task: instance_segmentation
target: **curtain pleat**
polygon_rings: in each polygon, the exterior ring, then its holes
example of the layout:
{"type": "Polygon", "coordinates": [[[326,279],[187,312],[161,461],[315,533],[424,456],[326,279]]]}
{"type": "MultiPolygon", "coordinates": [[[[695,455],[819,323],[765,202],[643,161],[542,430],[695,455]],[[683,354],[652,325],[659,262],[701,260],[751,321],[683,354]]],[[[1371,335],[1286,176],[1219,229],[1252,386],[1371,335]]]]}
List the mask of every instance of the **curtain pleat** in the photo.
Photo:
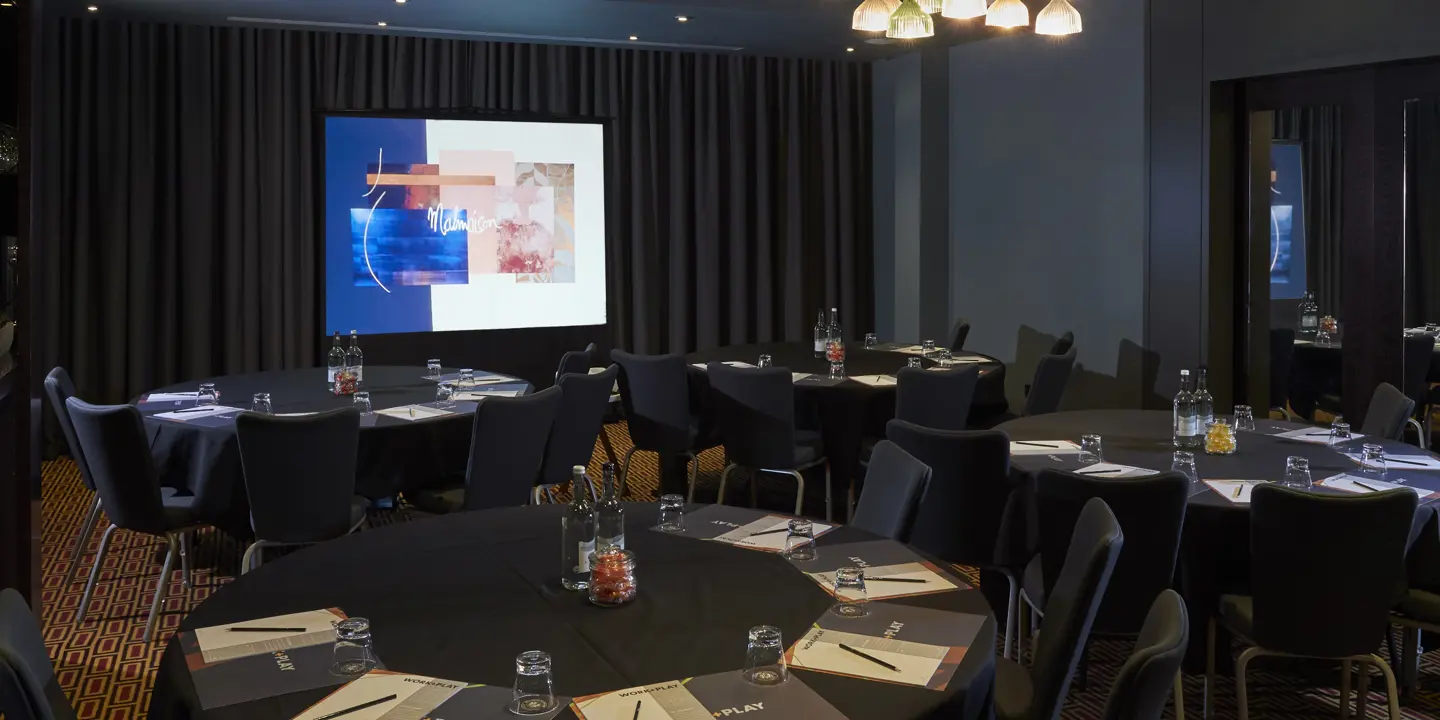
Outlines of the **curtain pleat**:
{"type": "Polygon", "coordinates": [[[321,345],[321,244],[316,225],[317,113],[329,110],[454,110],[552,114],[610,119],[614,184],[608,185],[610,326],[613,344],[640,352],[678,352],[736,343],[805,339],[816,310],[839,306],[850,334],[867,332],[872,319],[870,186],[870,71],[866,64],[642,50],[478,42],[397,36],[56,19],[47,25],[42,169],[37,216],[40,326],[37,365],[67,365],[85,397],[114,402],[163,384],[218,374],[313,365],[321,345]]]}
{"type": "Polygon", "coordinates": [[[1440,323],[1440,98],[1426,97],[1406,103],[1406,151],[1405,155],[1406,201],[1406,287],[1407,301],[1406,324],[1413,327],[1430,323],[1440,323]]]}

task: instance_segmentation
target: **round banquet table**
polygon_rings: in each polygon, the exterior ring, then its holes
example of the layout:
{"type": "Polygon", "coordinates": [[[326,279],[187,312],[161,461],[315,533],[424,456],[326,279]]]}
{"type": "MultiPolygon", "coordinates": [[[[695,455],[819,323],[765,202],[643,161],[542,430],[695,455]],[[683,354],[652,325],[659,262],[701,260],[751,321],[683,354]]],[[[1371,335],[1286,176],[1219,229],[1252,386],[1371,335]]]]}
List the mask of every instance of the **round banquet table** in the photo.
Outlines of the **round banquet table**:
{"type": "MultiPolygon", "coordinates": [[[[266,564],[219,589],[181,622],[184,630],[330,607],[371,620],[376,654],[388,670],[505,687],[513,681],[515,655],[527,650],[543,649],[553,657],[556,693],[574,697],[741,668],[749,629],[762,623],[778,627],[787,646],[803,635],[834,600],[779,555],[655,532],[657,504],[626,504],[627,546],[637,554],[638,598],[626,607],[601,609],[558,587],[558,544],[563,506],[551,505],[456,514],[384,527],[318,545],[266,564]]],[[[971,589],[885,601],[985,616],[985,622],[946,690],[940,691],[800,670],[794,674],[851,719],[982,718],[991,714],[996,623],[983,596],[971,589]]],[[[250,720],[291,718],[334,688],[295,693],[206,711],[200,709],[179,642],[172,638],[159,667],[148,717],[155,720],[244,718],[250,720]]],[[[819,548],[875,538],[864,531],[841,527],[819,538],[819,548]]]]}
{"type": "MultiPolygon", "coordinates": [[[[1221,593],[1247,593],[1249,585],[1249,505],[1231,503],[1207,486],[1192,490],[1187,509],[1178,574],[1181,591],[1190,607],[1192,637],[1204,637],[1205,624],[1221,593]]],[[[1104,461],[1168,472],[1172,457],[1172,415],[1169,411],[1095,410],[1038,415],[1010,421],[997,427],[1015,440],[1070,440],[1078,443],[1083,433],[1101,435],[1104,461]]],[[[1359,465],[1328,446],[1275,437],[1275,433],[1304,428],[1326,430],[1312,425],[1258,418],[1256,432],[1237,432],[1237,453],[1225,457],[1194,451],[1199,479],[1257,479],[1275,481],[1283,476],[1288,455],[1308,458],[1315,484],[1336,473],[1356,471],[1359,465]]],[[[1437,492],[1422,500],[1411,528],[1411,560],[1419,553],[1432,558],[1440,549],[1436,510],[1440,503],[1440,471],[1413,471],[1391,466],[1385,479],[1437,492]]],[[[1031,505],[1034,472],[1046,468],[1076,469],[1080,466],[1076,455],[1011,455],[1012,472],[1022,475],[1020,486],[1028,499],[1019,505],[1031,505]]],[[[1384,446],[1386,454],[1428,454],[1417,447],[1400,442],[1367,437],[1346,445],[1358,453],[1360,444],[1373,441],[1384,446]]],[[[1191,643],[1188,660],[1203,662],[1203,643],[1191,643]]],[[[1344,493],[1319,486],[1314,492],[1344,493]]],[[[1023,525],[1026,518],[1014,518],[1023,525]]]]}
{"type": "MultiPolygon", "coordinates": [[[[847,381],[832,385],[796,384],[797,397],[813,415],[809,422],[818,424],[827,457],[830,461],[836,497],[841,499],[859,467],[861,448],[865,437],[885,437],[885,423],[895,416],[895,392],[894,385],[872,386],[858,382],[847,381]]],[[[762,353],[771,355],[774,365],[795,371],[828,376],[828,360],[814,357],[812,344],[791,342],[729,346],[693,353],[687,356],[688,362],[739,361],[755,364],[762,353]]],[[[1005,365],[996,358],[964,350],[956,356],[984,358],[984,362],[974,364],[980,373],[969,415],[969,424],[979,426],[1003,414],[1007,409],[1005,394],[1005,365]]],[[[845,364],[847,376],[894,374],[905,366],[910,354],[847,347],[845,364]]],[[[705,373],[695,372],[690,374],[692,383],[705,384],[705,373]]]]}
{"type": "MultiPolygon", "coordinates": [[[[161,483],[196,495],[195,507],[202,520],[242,539],[251,535],[248,504],[233,421],[177,422],[152,417],[166,409],[140,403],[161,483]]],[[[457,402],[453,416],[411,422],[376,414],[362,418],[355,493],[372,499],[393,496],[396,492],[437,485],[448,475],[463,474],[468,457],[474,402],[457,402]]],[[[334,396],[326,383],[327,369],[315,368],[229,375],[181,383],[145,393],[194,392],[202,382],[215,383],[221,405],[249,409],[254,393],[270,392],[275,414],[319,412],[352,406],[352,396],[334,396]]],[[[366,366],[363,390],[370,391],[373,410],[434,402],[437,382],[424,378],[424,367],[392,366],[366,366]]],[[[528,392],[532,386],[516,378],[511,384],[483,386],[528,392]]]]}

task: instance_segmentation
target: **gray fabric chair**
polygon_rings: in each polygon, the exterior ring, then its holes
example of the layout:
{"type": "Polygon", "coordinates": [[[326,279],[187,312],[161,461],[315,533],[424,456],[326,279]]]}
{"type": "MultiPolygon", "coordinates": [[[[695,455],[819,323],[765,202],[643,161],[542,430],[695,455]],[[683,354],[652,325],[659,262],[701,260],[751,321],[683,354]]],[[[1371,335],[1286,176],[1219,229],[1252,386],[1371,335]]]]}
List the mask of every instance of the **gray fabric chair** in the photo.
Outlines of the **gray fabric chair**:
{"type": "Polygon", "coordinates": [[[903,543],[908,543],[918,511],[931,477],[931,469],[895,444],[883,439],[875,446],[866,475],[864,487],[858,505],[851,514],[850,525],[903,543]]]}
{"type": "Polygon", "coordinates": [[[241,563],[242,574],[261,565],[265,548],[309,545],[344,536],[364,524],[369,500],[355,494],[360,416],[355,408],[343,408],[313,415],[286,417],[245,412],[236,419],[237,439],[255,539],[247,549],[241,563]]]}
{"type": "Polygon", "coordinates": [[[701,409],[701,398],[691,398],[688,363],[682,355],[638,355],[613,349],[611,358],[621,368],[619,380],[623,410],[632,443],[621,464],[619,493],[623,496],[628,487],[628,474],[632,455],[638,451],[654,452],[662,456],[685,457],[688,461],[688,501],[693,502],[699,464],[696,454],[720,444],[718,434],[701,409]]]}
{"type": "Polygon", "coordinates": [[[969,323],[958,319],[952,328],[949,344],[949,348],[954,352],[958,352],[962,351],[969,334],[971,327],[969,323]]]}
{"type": "Polygon", "coordinates": [[[147,643],[152,639],[160,606],[167,590],[176,555],[180,556],[183,584],[191,586],[191,561],[189,549],[193,532],[200,525],[192,506],[194,496],[166,496],[162,494],[149,449],[149,438],[138,410],[132,406],[95,406],[71,397],[67,403],[81,449],[89,464],[98,494],[111,523],[104,532],[77,615],[77,620],[84,621],[114,532],[123,529],[163,538],[167,545],[167,552],[156,587],[143,637],[147,643]]]}
{"type": "MultiPolygon", "coordinates": [[[[542,492],[571,482],[571,469],[577,465],[588,466],[594,451],[597,438],[604,433],[604,419],[609,407],[611,391],[618,379],[619,367],[612,365],[602,373],[588,374],[588,369],[561,375],[557,383],[562,395],[550,430],[539,480],[542,492]]],[[[597,494],[593,484],[588,489],[593,499],[597,494]]]]}
{"type": "Polygon", "coordinates": [[[1383,382],[1375,389],[1360,432],[1365,435],[1403,441],[1406,424],[1411,420],[1416,403],[1391,384],[1383,382]]]}
{"type": "Polygon", "coordinates": [[[1072,331],[1067,331],[1053,343],[1048,355],[1062,355],[1068,352],[1074,346],[1074,336],[1072,331]]]}
{"type": "Polygon", "coordinates": [[[1025,401],[1022,415],[1029,416],[1053,413],[1058,411],[1074,366],[1077,351],[1072,345],[1062,353],[1043,356],[1037,366],[1033,382],[1025,401]]]}
{"type": "MultiPolygon", "coordinates": [[[[79,444],[66,402],[70,398],[76,395],[74,384],[64,367],[57,366],[50,371],[44,381],[45,390],[67,443],[70,455],[78,467],[85,488],[94,493],[95,487],[90,470],[79,444]]],[[[83,552],[97,525],[101,509],[101,497],[96,495],[75,539],[70,561],[63,582],[67,586],[73,582],[83,556],[83,552]]]]}
{"type": "Polygon", "coordinates": [[[1159,720],[1173,685],[1176,699],[1177,717],[1183,714],[1183,692],[1180,669],[1188,644],[1189,621],[1184,601],[1176,591],[1166,589],[1158,595],[1148,611],[1131,655],[1120,669],[1106,702],[1103,720],[1159,720]]]}
{"type": "Polygon", "coordinates": [[[18,591],[8,588],[0,591],[0,714],[9,720],[74,720],[77,716],[56,677],[53,665],[48,655],[41,627],[18,591]]]}
{"type": "Polygon", "coordinates": [[[979,369],[973,366],[962,366],[940,371],[905,368],[896,373],[896,418],[919,426],[942,430],[966,430],[969,414],[979,377],[979,369]]]}
{"type": "Polygon", "coordinates": [[[1076,524],[1060,576],[1048,601],[1049,611],[1044,626],[1035,643],[1032,668],[1028,670],[1017,662],[1003,657],[997,660],[995,683],[995,715],[1001,720],[1054,720],[1058,718],[1102,598],[1123,544],[1123,535],[1119,523],[1102,500],[1095,498],[1087,503],[1076,524]]]}

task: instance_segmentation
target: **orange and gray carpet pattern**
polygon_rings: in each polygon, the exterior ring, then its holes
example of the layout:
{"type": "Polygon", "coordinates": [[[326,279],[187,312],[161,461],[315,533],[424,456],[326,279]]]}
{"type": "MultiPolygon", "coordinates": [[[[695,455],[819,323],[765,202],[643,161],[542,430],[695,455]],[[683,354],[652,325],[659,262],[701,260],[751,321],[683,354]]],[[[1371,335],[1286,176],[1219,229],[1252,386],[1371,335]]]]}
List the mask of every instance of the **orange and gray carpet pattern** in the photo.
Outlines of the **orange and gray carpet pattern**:
{"type": "MultiPolygon", "coordinates": [[[[195,586],[186,590],[175,572],[159,622],[158,640],[147,646],[140,641],[163,554],[160,540],[120,531],[102,568],[87,619],[76,621],[84,584],[100,533],[96,531],[73,583],[64,584],[74,538],[94,497],[83,486],[74,462],[63,458],[44,463],[43,597],[45,636],[62,686],[72,700],[80,719],[132,720],[145,717],[157,665],[166,642],[186,612],[237,575],[242,545],[207,532],[195,544],[195,586]]],[[[1338,669],[1321,664],[1273,668],[1261,659],[1249,682],[1250,713],[1255,718],[1329,718],[1337,715],[1338,669]]],[[[1087,688],[1071,690],[1063,717],[1077,719],[1100,718],[1108,690],[1131,645],[1127,640],[1101,640],[1092,646],[1087,688]]],[[[1440,663],[1435,653],[1422,657],[1420,697],[1406,699],[1406,718],[1440,718],[1440,663]]],[[[632,465],[628,499],[654,499],[658,483],[658,468],[654,454],[636,453],[632,465]]],[[[724,457],[718,450],[702,453],[699,501],[712,501],[724,457]]],[[[1233,682],[1223,677],[1217,686],[1217,718],[1236,718],[1233,682]]],[[[1186,675],[1186,709],[1192,717],[1200,717],[1204,678],[1186,675]]],[[[373,514],[372,524],[410,521],[423,515],[407,508],[373,514]]],[[[1385,718],[1383,685],[1376,676],[1366,716],[1385,718]]],[[[623,424],[607,426],[617,453],[622,454],[631,446],[623,424]]],[[[591,466],[597,477],[605,455],[598,443],[591,466]]],[[[739,501],[742,493],[733,491],[732,501],[739,501]]],[[[762,482],[761,499],[768,495],[762,482]]]]}

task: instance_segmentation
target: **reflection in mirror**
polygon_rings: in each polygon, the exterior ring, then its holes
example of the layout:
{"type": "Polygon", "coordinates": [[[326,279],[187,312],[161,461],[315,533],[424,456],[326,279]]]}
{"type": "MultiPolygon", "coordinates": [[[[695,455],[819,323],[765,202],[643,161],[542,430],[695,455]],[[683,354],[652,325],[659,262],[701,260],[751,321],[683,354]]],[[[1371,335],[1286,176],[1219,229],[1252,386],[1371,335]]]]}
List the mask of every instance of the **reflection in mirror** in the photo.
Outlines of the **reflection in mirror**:
{"type": "MultiPolygon", "coordinates": [[[[1431,384],[1440,382],[1440,354],[1436,354],[1434,342],[1440,331],[1440,95],[1406,100],[1404,116],[1404,185],[1403,224],[1405,256],[1405,315],[1404,392],[1417,402],[1417,408],[1428,408],[1440,401],[1440,396],[1432,396],[1431,384]]],[[[1429,410],[1422,410],[1427,446],[1432,425],[1429,410]]]]}

